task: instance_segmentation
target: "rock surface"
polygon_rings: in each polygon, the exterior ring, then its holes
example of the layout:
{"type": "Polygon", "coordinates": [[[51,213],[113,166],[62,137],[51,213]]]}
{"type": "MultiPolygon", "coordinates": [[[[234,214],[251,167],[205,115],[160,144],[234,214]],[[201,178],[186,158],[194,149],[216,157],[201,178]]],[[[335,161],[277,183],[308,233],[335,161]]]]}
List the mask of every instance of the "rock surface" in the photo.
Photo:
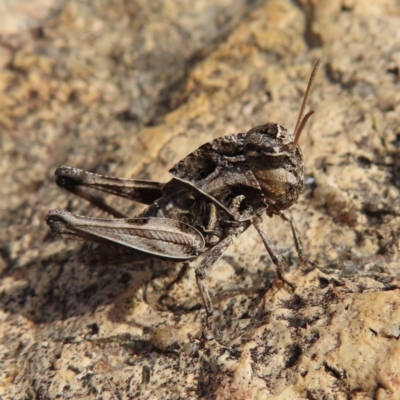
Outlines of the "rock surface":
{"type": "MultiPolygon", "coordinates": [[[[2,8],[15,18],[13,27],[0,33],[0,123],[1,127],[0,194],[0,397],[7,399],[101,398],[186,399],[400,399],[400,292],[398,288],[400,224],[400,4],[394,0],[371,2],[359,0],[296,2],[278,0],[249,2],[237,0],[199,1],[72,1],[14,2],[21,8],[2,8]],[[92,257],[83,256],[82,244],[55,239],[43,220],[48,209],[67,209],[81,215],[105,216],[82,201],[56,187],[52,171],[61,163],[104,174],[166,181],[168,169],[197,146],[222,135],[242,132],[271,120],[293,129],[309,73],[317,57],[324,60],[311,97],[311,106],[316,112],[301,139],[306,171],[305,191],[292,209],[311,265],[299,265],[289,226],[279,218],[265,219],[265,227],[291,266],[286,277],[298,286],[292,294],[277,282],[275,269],[254,229],[250,229],[238,238],[215,267],[208,280],[213,299],[219,333],[218,341],[200,342],[204,312],[192,269],[168,294],[165,289],[179,271],[179,267],[149,261],[135,267],[100,247],[92,257]]],[[[109,196],[106,201],[132,216],[142,207],[109,196]]]]}

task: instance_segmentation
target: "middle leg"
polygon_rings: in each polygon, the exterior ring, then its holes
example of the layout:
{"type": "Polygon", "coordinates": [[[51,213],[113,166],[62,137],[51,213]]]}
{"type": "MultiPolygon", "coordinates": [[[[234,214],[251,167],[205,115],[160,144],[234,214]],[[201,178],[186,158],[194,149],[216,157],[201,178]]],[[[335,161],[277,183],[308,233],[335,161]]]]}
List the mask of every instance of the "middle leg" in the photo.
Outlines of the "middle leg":
{"type": "Polygon", "coordinates": [[[214,265],[233,241],[234,235],[229,235],[219,243],[206,253],[205,257],[195,271],[197,284],[199,288],[202,297],[206,312],[206,325],[203,334],[204,339],[209,340],[214,339],[214,327],[212,319],[213,317],[213,308],[211,299],[206,285],[205,280],[211,271],[214,265]]]}

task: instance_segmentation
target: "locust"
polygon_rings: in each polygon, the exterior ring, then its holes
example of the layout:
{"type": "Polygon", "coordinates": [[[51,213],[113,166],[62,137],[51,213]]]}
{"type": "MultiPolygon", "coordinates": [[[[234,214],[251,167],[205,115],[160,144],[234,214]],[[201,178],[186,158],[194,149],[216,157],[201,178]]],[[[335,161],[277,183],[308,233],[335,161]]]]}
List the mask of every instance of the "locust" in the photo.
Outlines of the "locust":
{"type": "Polygon", "coordinates": [[[296,226],[291,216],[284,212],[298,199],[303,188],[304,169],[302,152],[298,143],[302,131],[314,111],[304,112],[320,62],[318,59],[311,73],[293,133],[288,132],[283,126],[271,122],[251,129],[247,132],[223,136],[203,145],[185,157],[169,170],[172,179],[165,183],[147,180],[125,179],[99,175],[65,165],[59,166],[55,172],[56,182],[59,186],[85,199],[114,217],[106,219],[81,216],[62,210],[52,210],[47,213],[46,222],[54,233],[58,236],[98,243],[124,246],[143,256],[161,259],[187,265],[201,255],[201,261],[195,270],[196,281],[207,313],[202,336],[208,341],[215,337],[212,301],[205,281],[215,264],[236,237],[253,225],[259,234],[276,268],[278,277],[293,291],[296,287],[285,278],[284,271],[286,262],[262,226],[262,215],[279,216],[290,223],[300,261],[307,262],[296,226]],[[99,197],[84,191],[86,187],[115,195],[148,205],[139,215],[130,218],[110,206],[99,197]]]}

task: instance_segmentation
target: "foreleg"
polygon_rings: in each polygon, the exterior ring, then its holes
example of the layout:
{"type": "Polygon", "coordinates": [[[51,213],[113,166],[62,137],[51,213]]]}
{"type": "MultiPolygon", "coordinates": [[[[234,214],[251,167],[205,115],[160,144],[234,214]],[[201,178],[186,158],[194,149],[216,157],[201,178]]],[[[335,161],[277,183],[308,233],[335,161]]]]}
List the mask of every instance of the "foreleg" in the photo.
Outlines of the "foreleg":
{"type": "Polygon", "coordinates": [[[286,221],[290,223],[293,236],[298,256],[300,260],[303,264],[307,265],[309,261],[305,255],[302,244],[300,236],[296,225],[291,215],[287,213],[281,213],[281,218],[286,221]]]}
{"type": "Polygon", "coordinates": [[[261,237],[266,248],[275,266],[276,264],[278,277],[285,283],[293,290],[295,289],[295,285],[294,285],[287,280],[284,275],[284,271],[286,264],[282,256],[279,251],[274,244],[262,227],[262,221],[260,217],[253,217],[253,224],[261,237]]]}

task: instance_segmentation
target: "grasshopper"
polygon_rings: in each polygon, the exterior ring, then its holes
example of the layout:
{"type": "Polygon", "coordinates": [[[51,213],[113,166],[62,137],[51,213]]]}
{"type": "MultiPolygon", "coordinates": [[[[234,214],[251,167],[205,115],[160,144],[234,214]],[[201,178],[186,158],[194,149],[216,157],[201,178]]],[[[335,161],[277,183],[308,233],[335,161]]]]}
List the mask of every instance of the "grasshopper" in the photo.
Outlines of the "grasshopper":
{"type": "Polygon", "coordinates": [[[278,215],[290,223],[299,257],[302,262],[306,261],[297,229],[292,218],[284,213],[298,198],[303,188],[304,170],[302,153],[298,143],[301,133],[314,110],[303,115],[320,62],[318,59],[311,74],[294,131],[290,133],[278,123],[268,123],[251,129],[247,132],[220,137],[203,145],[180,161],[168,171],[173,178],[167,183],[143,180],[123,179],[99,175],[68,166],[60,166],[55,172],[57,185],[85,199],[113,216],[113,220],[80,216],[61,210],[50,210],[46,217],[46,222],[54,233],[64,238],[70,238],[100,243],[110,243],[124,246],[149,257],[187,264],[202,254],[203,258],[195,271],[196,279],[206,312],[206,321],[203,333],[205,339],[210,340],[214,338],[213,312],[212,302],[206,284],[206,279],[216,262],[236,237],[252,225],[256,228],[277,270],[278,277],[294,291],[295,286],[284,277],[285,261],[262,227],[262,216],[265,212],[270,217],[278,215]],[[148,205],[142,213],[132,219],[106,204],[101,198],[89,194],[83,187],[95,189],[148,205]]]}

